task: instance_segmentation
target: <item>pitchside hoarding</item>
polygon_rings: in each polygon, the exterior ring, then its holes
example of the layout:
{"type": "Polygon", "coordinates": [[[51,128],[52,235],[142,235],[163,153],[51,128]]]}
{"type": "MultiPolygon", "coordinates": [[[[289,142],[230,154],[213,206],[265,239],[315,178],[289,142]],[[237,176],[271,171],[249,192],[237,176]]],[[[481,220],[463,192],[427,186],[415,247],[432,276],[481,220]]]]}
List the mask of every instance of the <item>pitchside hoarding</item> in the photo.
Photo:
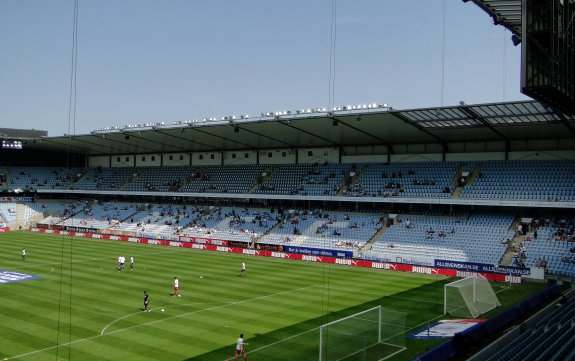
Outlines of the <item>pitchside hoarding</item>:
{"type": "Polygon", "coordinates": [[[458,270],[485,273],[485,272],[492,273],[499,273],[518,276],[527,275],[531,274],[529,268],[514,267],[494,265],[488,264],[469,262],[462,262],[458,261],[435,259],[435,267],[438,267],[458,270]]]}
{"type": "Polygon", "coordinates": [[[306,247],[302,247],[290,246],[284,246],[284,251],[290,253],[312,255],[317,256],[321,256],[341,258],[353,258],[353,251],[342,251],[336,250],[322,249],[306,247]]]}

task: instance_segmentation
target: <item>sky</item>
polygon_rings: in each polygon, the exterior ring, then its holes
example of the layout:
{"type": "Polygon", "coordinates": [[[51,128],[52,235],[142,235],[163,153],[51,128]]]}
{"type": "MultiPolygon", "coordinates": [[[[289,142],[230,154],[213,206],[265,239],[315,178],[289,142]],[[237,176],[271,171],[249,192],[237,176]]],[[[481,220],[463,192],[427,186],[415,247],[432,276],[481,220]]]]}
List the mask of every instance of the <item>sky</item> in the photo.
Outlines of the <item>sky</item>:
{"type": "Polygon", "coordinates": [[[471,2],[454,0],[335,0],[335,24],[332,28],[332,0],[79,0],[78,13],[75,99],[71,94],[74,0],[1,0],[0,5],[0,128],[47,130],[50,137],[66,134],[86,134],[95,128],[161,122],[168,124],[178,121],[245,114],[254,116],[267,112],[372,103],[386,103],[396,109],[407,109],[455,105],[461,101],[472,104],[528,99],[520,93],[520,48],[512,45],[510,32],[499,26],[482,10],[471,2]],[[71,99],[76,108],[75,116],[69,116],[71,99]]]}

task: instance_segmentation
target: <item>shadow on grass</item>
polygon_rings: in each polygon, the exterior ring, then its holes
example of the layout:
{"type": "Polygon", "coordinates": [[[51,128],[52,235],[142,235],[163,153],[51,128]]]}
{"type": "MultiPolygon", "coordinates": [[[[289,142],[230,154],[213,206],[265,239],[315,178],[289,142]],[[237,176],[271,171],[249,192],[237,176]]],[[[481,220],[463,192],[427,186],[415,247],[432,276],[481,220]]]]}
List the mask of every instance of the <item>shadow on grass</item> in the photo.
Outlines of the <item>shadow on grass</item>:
{"type": "MultiPolygon", "coordinates": [[[[424,285],[399,293],[378,298],[374,300],[339,311],[330,313],[287,327],[265,334],[246,335],[249,343],[246,347],[247,355],[251,361],[258,360],[272,361],[277,360],[319,360],[319,326],[380,305],[383,309],[383,315],[382,344],[374,345],[366,345],[358,348],[364,350],[351,355],[355,350],[344,350],[339,359],[343,361],[374,361],[393,355],[389,360],[409,360],[444,341],[440,339],[422,340],[408,340],[406,336],[443,316],[443,285],[451,280],[445,279],[424,285]],[[394,318],[399,321],[386,322],[386,313],[395,315],[394,318]]],[[[218,349],[201,355],[186,359],[183,361],[220,361],[233,360],[235,346],[235,342],[226,347],[218,349]]],[[[234,341],[239,335],[228,336],[234,341]]],[[[241,356],[237,360],[244,360],[241,356]]]]}

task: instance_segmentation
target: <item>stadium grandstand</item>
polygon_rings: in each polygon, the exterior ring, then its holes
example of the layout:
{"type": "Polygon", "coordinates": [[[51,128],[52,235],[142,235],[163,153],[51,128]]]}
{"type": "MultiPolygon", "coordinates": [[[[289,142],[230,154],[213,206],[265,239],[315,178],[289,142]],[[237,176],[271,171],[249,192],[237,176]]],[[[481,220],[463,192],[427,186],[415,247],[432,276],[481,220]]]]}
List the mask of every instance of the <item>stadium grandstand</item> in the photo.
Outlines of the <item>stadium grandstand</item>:
{"type": "MultiPolygon", "coordinates": [[[[295,110],[249,116],[213,118],[170,123],[129,124],[98,128],[88,134],[49,136],[44,132],[1,129],[3,141],[0,151],[2,201],[0,207],[1,229],[17,234],[51,234],[198,249],[200,254],[215,251],[362,267],[461,278],[478,275],[501,285],[532,284],[545,285],[540,292],[495,313],[488,313],[485,321],[433,344],[425,344],[414,356],[420,360],[444,360],[454,357],[478,360],[575,360],[575,293],[571,290],[575,280],[575,124],[573,94],[563,94],[557,89],[542,90],[543,84],[524,84],[532,100],[406,109],[396,109],[387,104],[358,104],[339,107],[295,110]]],[[[472,0],[514,35],[518,41],[529,42],[521,5],[530,1],[472,0]]],[[[20,359],[52,347],[42,343],[38,351],[20,350],[0,354],[7,359],[20,359]]],[[[129,315],[107,322],[98,337],[127,319],[129,315]]],[[[95,337],[83,329],[80,341],[95,337]]],[[[394,341],[399,357],[406,347],[394,341]]],[[[396,360],[395,351],[380,359],[396,360]]],[[[276,344],[270,337],[265,346],[276,344]]],[[[299,262],[300,269],[311,263],[299,262]]],[[[137,326],[126,322],[125,329],[137,326]]]]}

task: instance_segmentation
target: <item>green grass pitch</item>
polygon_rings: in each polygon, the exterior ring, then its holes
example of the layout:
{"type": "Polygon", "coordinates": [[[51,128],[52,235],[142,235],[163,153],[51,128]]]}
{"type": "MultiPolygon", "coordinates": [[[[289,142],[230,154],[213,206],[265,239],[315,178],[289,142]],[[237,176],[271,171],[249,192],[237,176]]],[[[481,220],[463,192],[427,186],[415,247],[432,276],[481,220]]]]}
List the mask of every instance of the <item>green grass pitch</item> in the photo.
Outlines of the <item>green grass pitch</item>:
{"type": "MultiPolygon", "coordinates": [[[[404,322],[385,324],[384,343],[377,350],[355,354],[342,360],[378,360],[390,355],[389,360],[409,360],[443,340],[406,340],[405,335],[443,317],[443,285],[451,280],[444,277],[296,261],[178,248],[20,232],[0,234],[0,270],[24,273],[41,277],[31,280],[0,284],[0,360],[96,360],[100,361],[113,360],[187,360],[224,361],[233,359],[235,341],[241,332],[249,344],[246,348],[250,360],[318,360],[319,326],[360,311],[379,305],[390,312],[404,314],[404,322]],[[116,263],[119,255],[135,257],[135,269],[117,272],[116,263]],[[144,289],[150,293],[152,313],[142,312],[144,289]],[[182,298],[171,296],[174,275],[180,279],[182,298]],[[247,264],[247,277],[239,277],[242,260],[247,264]],[[22,262],[20,255],[25,246],[28,258],[22,262]]],[[[497,293],[504,307],[516,302],[541,289],[543,285],[523,284],[497,293]]]]}

